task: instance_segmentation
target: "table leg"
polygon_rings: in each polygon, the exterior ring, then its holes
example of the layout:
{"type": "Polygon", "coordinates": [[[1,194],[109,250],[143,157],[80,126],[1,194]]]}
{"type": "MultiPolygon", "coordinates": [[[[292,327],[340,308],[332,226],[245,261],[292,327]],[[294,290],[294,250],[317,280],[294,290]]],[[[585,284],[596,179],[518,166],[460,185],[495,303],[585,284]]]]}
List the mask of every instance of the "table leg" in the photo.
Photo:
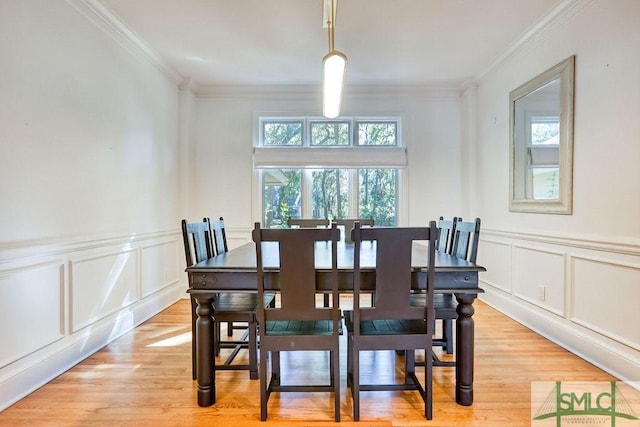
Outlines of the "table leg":
{"type": "Polygon", "coordinates": [[[458,317],[456,321],[456,331],[457,335],[456,346],[456,402],[461,405],[468,406],[472,405],[473,401],[473,379],[474,357],[474,321],[472,317],[475,311],[472,305],[477,295],[473,294],[456,294],[458,304],[457,309],[458,317]]]}
{"type": "Polygon", "coordinates": [[[202,407],[209,406],[215,403],[216,398],[215,381],[215,365],[214,348],[215,348],[214,337],[213,306],[212,308],[213,295],[201,294],[196,294],[194,297],[197,303],[196,313],[198,317],[196,321],[196,346],[197,368],[197,380],[198,386],[197,395],[198,405],[202,407]]]}

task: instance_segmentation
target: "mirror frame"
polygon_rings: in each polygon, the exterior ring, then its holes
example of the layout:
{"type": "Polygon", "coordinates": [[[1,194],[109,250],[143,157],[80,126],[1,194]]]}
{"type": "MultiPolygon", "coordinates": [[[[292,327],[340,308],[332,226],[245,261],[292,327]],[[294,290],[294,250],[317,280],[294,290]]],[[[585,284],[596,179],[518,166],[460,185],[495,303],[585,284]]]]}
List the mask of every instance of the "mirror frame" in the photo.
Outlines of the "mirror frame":
{"type": "Polygon", "coordinates": [[[510,143],[509,210],[513,212],[522,212],[560,214],[572,214],[573,150],[574,87],[575,56],[571,56],[534,78],[510,92],[510,143]],[[559,197],[555,199],[515,199],[515,169],[516,165],[514,131],[515,133],[515,102],[552,81],[560,78],[560,122],[559,145],[559,197]]]}

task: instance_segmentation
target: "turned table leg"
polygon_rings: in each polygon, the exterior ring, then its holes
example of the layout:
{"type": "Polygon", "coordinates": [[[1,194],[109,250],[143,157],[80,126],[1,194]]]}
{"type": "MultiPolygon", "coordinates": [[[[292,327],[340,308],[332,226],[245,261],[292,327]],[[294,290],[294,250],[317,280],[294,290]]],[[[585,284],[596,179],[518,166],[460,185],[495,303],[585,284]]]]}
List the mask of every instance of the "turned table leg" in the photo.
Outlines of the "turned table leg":
{"type": "Polygon", "coordinates": [[[476,298],[476,294],[455,294],[458,301],[457,311],[458,315],[456,322],[456,331],[457,335],[456,346],[456,402],[465,406],[470,406],[473,402],[473,379],[474,357],[474,321],[472,317],[474,313],[473,303],[476,298]]]}
{"type": "Polygon", "coordinates": [[[200,294],[194,294],[197,304],[196,312],[197,316],[196,327],[197,380],[198,386],[197,395],[198,405],[203,407],[212,405],[216,399],[215,380],[214,335],[214,330],[213,311],[212,304],[214,295],[200,294]]]}

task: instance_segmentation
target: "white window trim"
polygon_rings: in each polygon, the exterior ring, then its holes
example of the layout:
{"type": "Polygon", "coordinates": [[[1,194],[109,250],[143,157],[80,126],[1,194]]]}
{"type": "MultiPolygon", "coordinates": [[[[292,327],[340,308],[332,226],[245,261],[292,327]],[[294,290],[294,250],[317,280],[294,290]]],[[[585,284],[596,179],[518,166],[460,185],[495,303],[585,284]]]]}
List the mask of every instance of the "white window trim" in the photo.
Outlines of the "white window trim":
{"type": "MultiPolygon", "coordinates": [[[[310,146],[309,122],[330,121],[323,117],[274,115],[261,115],[254,122],[254,134],[253,155],[254,163],[253,174],[252,203],[253,221],[262,222],[263,208],[263,186],[261,170],[266,168],[289,169],[312,169],[329,168],[352,169],[381,168],[392,168],[397,169],[396,221],[399,226],[407,223],[408,199],[408,188],[407,175],[404,171],[408,164],[407,152],[403,141],[402,122],[400,117],[341,117],[338,122],[351,121],[350,132],[351,142],[356,141],[356,125],[359,121],[366,122],[396,122],[396,146],[310,146]],[[303,146],[260,146],[264,121],[280,121],[303,121],[303,146]]],[[[311,217],[311,189],[302,187],[303,208],[302,216],[311,217]]],[[[358,182],[357,177],[350,179],[350,198],[358,193],[358,182]]],[[[357,203],[350,205],[350,216],[357,217],[357,203]]],[[[310,180],[302,180],[307,181],[310,186],[310,180]]]]}

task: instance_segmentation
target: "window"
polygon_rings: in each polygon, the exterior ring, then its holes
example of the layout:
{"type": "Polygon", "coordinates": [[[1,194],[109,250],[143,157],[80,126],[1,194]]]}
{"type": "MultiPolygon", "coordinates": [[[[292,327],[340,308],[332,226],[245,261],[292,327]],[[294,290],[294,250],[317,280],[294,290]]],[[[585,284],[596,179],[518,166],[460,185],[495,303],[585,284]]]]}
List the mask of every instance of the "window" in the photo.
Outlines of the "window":
{"type": "Polygon", "coordinates": [[[358,145],[397,145],[397,141],[396,122],[363,122],[358,122],[358,145]]]}
{"type": "Polygon", "coordinates": [[[350,123],[346,122],[311,122],[311,140],[310,142],[312,146],[348,146],[350,141],[349,135],[350,133],[350,123]]]}
{"type": "Polygon", "coordinates": [[[559,170],[559,132],[560,128],[559,123],[560,116],[532,116],[530,120],[531,134],[529,148],[531,191],[533,199],[557,199],[559,196],[559,184],[558,180],[559,170]]]}
{"type": "Polygon", "coordinates": [[[262,125],[262,133],[263,137],[262,142],[263,146],[277,146],[302,145],[302,131],[303,125],[301,121],[281,121],[277,122],[265,121],[262,125]]]}
{"type": "Polygon", "coordinates": [[[354,119],[329,121],[322,119],[261,118],[259,122],[260,136],[254,152],[254,157],[261,189],[262,220],[265,227],[280,227],[285,225],[288,218],[374,218],[377,225],[398,225],[398,194],[401,170],[406,164],[406,153],[399,143],[399,119],[363,120],[354,119]]]}

